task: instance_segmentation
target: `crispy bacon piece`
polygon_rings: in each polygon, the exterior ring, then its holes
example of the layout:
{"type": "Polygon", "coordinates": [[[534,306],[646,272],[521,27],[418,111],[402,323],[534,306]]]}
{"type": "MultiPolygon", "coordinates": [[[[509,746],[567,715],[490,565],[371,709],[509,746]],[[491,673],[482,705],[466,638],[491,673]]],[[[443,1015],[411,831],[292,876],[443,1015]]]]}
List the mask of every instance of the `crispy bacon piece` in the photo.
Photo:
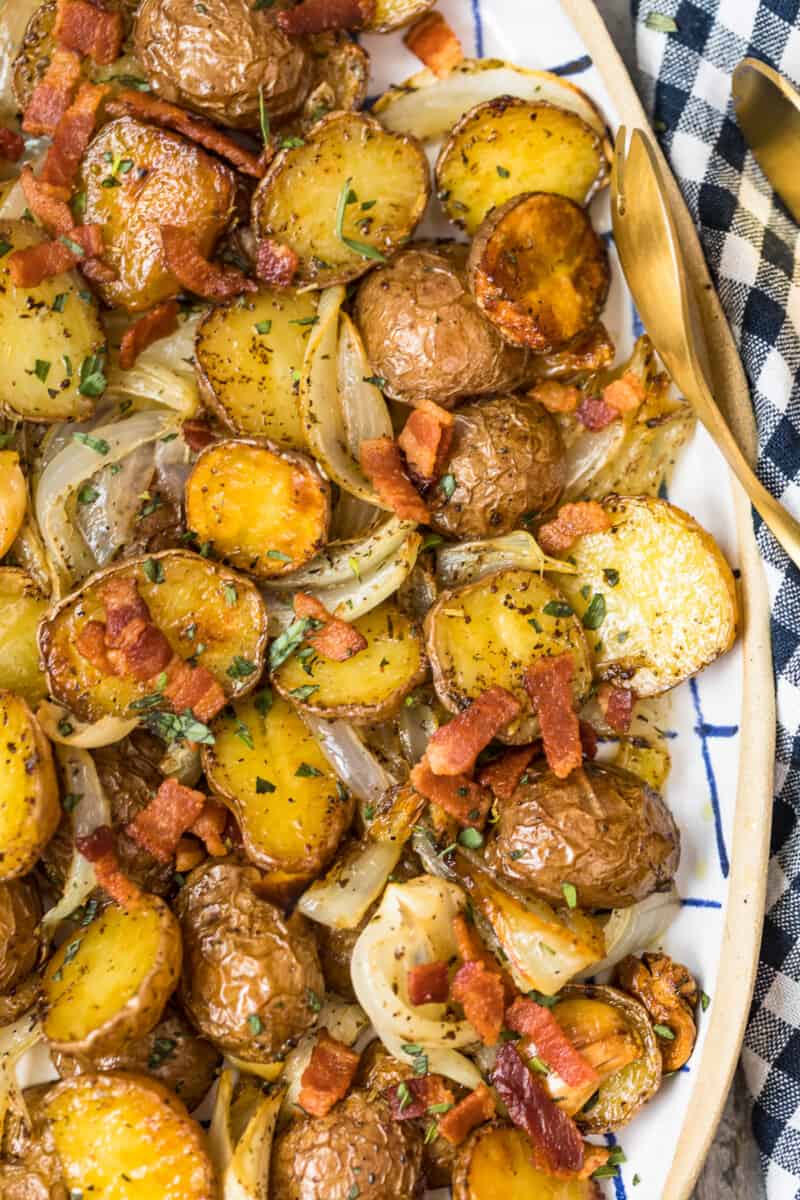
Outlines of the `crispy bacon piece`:
{"type": "Polygon", "coordinates": [[[482,768],[477,777],[479,783],[491,791],[500,800],[509,801],[519,785],[529,764],[539,749],[538,743],[506,751],[495,761],[482,768]]]}
{"type": "Polygon", "coordinates": [[[163,673],[171,661],[173,653],[168,641],[162,631],[151,622],[149,612],[147,617],[136,616],[120,629],[118,636],[111,643],[106,635],[107,644],[112,647],[107,653],[116,674],[129,675],[142,683],[163,673]]]}
{"type": "Polygon", "coordinates": [[[16,286],[29,288],[39,286],[44,279],[60,275],[80,264],[99,257],[104,248],[102,230],[99,225],[85,225],[72,228],[68,233],[59,235],[58,240],[41,242],[11,253],[7,259],[12,283],[16,286]]]}
{"type": "Polygon", "coordinates": [[[577,416],[586,429],[593,432],[601,430],[619,418],[621,414],[618,409],[611,407],[602,396],[587,396],[581,402],[577,410],[577,416]]]}
{"type": "Polygon", "coordinates": [[[444,1003],[447,999],[449,991],[448,968],[447,962],[443,960],[439,960],[432,962],[413,966],[407,972],[406,978],[409,1000],[412,1005],[416,1006],[428,1003],[444,1003]]]}
{"type": "Polygon", "coordinates": [[[508,974],[500,966],[479,935],[475,926],[460,912],[453,920],[453,928],[459,955],[464,962],[481,962],[489,971],[498,975],[503,985],[506,1002],[510,1003],[518,993],[508,974]]]}
{"type": "Polygon", "coordinates": [[[532,1152],[532,1160],[537,1169],[557,1178],[565,1180],[585,1180],[590,1178],[596,1170],[607,1163],[612,1152],[612,1148],[584,1142],[584,1164],[577,1172],[553,1167],[547,1155],[539,1147],[534,1146],[532,1152]]]}
{"type": "Polygon", "coordinates": [[[44,75],[33,91],[23,117],[22,128],[25,133],[37,136],[53,135],[61,118],[68,108],[81,76],[81,60],[79,55],[61,47],[56,47],[44,75]]]}
{"type": "Polygon", "coordinates": [[[209,855],[213,857],[221,857],[227,854],[228,850],[222,836],[226,828],[228,817],[228,811],[224,806],[213,801],[207,800],[200,814],[190,827],[190,832],[202,841],[209,855]]]}
{"type": "Polygon", "coordinates": [[[325,659],[339,662],[346,661],[367,647],[367,641],[365,637],[345,621],[333,616],[318,599],[306,593],[299,592],[294,595],[293,602],[294,612],[298,619],[310,618],[321,623],[321,628],[315,629],[307,634],[305,640],[325,659]]]}
{"type": "Polygon", "coordinates": [[[580,737],[583,755],[587,758],[592,759],[596,758],[598,745],[598,736],[594,726],[587,722],[581,720],[579,723],[580,737]]]}
{"type": "Polygon", "coordinates": [[[480,1083],[474,1090],[441,1118],[438,1124],[438,1133],[452,1145],[459,1145],[478,1126],[492,1119],[496,1110],[495,1100],[492,1092],[484,1083],[480,1083]]]}
{"type": "Polygon", "coordinates": [[[511,1042],[500,1046],[492,1076],[492,1082],[499,1096],[506,1106],[511,1121],[525,1131],[534,1143],[544,1152],[551,1167],[556,1170],[580,1171],[584,1164],[584,1143],[573,1120],[558,1108],[542,1084],[525,1065],[511,1042]]]}
{"type": "Polygon", "coordinates": [[[620,414],[634,410],[640,406],[645,397],[645,388],[642,380],[635,372],[627,371],[620,379],[613,381],[603,389],[603,399],[606,404],[620,414]]]}
{"type": "Polygon", "coordinates": [[[168,300],[157,305],[132,324],[126,331],[121,342],[119,358],[120,367],[125,370],[132,368],[139,355],[154,342],[173,333],[178,327],[179,306],[175,300],[168,300]]]}
{"type": "Polygon", "coordinates": [[[79,54],[91,58],[99,65],[110,65],[119,57],[123,38],[122,12],[109,11],[87,0],[58,0],[56,21],[53,32],[57,42],[62,46],[79,54]]]}
{"type": "Polygon", "coordinates": [[[80,654],[104,674],[115,674],[114,669],[108,657],[108,651],[106,641],[106,627],[101,621],[91,620],[84,625],[79,632],[76,641],[76,645],[80,654]]]}
{"type": "Polygon", "coordinates": [[[17,162],[23,155],[25,148],[25,142],[21,135],[15,131],[5,127],[0,127],[0,158],[10,162],[17,162]]]}
{"type": "Polygon", "coordinates": [[[516,717],[520,710],[519,701],[509,692],[501,686],[492,686],[472,701],[469,706],[445,725],[436,730],[429,741],[425,756],[432,771],[437,775],[452,776],[472,773],[478,755],[501,729],[516,717]]]}
{"type": "Polygon", "coordinates": [[[538,660],[528,667],[524,675],[524,683],[540,721],[546,759],[551,769],[558,778],[565,778],[582,763],[582,751],[578,718],[574,710],[571,683],[574,671],[574,661],[570,652],[566,650],[563,654],[538,660]]]}
{"type": "Polygon", "coordinates": [[[439,11],[426,13],[413,23],[405,35],[403,40],[410,51],[439,78],[445,78],[464,58],[464,52],[457,36],[439,11]]]}
{"type": "Polygon", "coordinates": [[[333,1038],[324,1028],[319,1034],[308,1064],[302,1076],[298,1102],[305,1111],[314,1116],[325,1116],[347,1093],[359,1064],[359,1055],[343,1043],[333,1038]]]}
{"type": "Polygon", "coordinates": [[[175,712],[182,713],[188,708],[200,722],[208,722],[221,711],[226,702],[225,694],[221,685],[207,668],[201,666],[193,667],[175,655],[166,669],[167,684],[164,690],[164,696],[171,705],[175,712]]]}
{"type": "Polygon", "coordinates": [[[31,212],[51,234],[68,235],[74,226],[74,219],[61,189],[35,178],[31,165],[24,165],[20,175],[20,181],[27,205],[31,212]]]}
{"type": "Polygon", "coordinates": [[[519,996],[506,1012],[506,1024],[510,1029],[531,1039],[535,1044],[535,1053],[548,1066],[559,1075],[562,1080],[571,1087],[598,1086],[601,1080],[594,1068],[573,1045],[550,1010],[530,999],[519,996]]]}
{"type": "Polygon", "coordinates": [[[98,85],[85,82],[79,88],[75,99],[63,113],[55,129],[53,142],[47,153],[40,175],[41,181],[70,191],[74,184],[79,165],[94,131],[100,106],[110,89],[110,85],[98,85]]]}
{"type": "Polygon", "coordinates": [[[425,755],[411,772],[410,780],[413,788],[431,802],[437,805],[455,819],[460,825],[482,828],[486,820],[491,803],[491,796],[486,790],[465,776],[440,776],[433,773],[425,755]]]}
{"type": "Polygon", "coordinates": [[[223,300],[257,290],[257,285],[236,268],[213,264],[203,257],[194,235],[190,230],[173,226],[161,226],[160,230],[167,267],[183,287],[205,299],[214,300],[223,300]]]}
{"type": "Polygon", "coordinates": [[[458,970],[451,983],[451,997],[462,1005],[466,1018],[473,1026],[482,1042],[489,1047],[497,1043],[503,1024],[505,1005],[505,993],[502,979],[496,971],[489,969],[482,961],[472,960],[464,963],[458,970]]]}
{"type": "Polygon", "coordinates": [[[133,908],[140,902],[142,893],[138,886],[123,873],[118,862],[113,831],[109,826],[100,826],[87,836],[76,838],[76,848],[93,865],[98,883],[114,901],[124,908],[133,908]]]}
{"type": "Polygon", "coordinates": [[[149,620],[150,616],[149,610],[144,600],[140,597],[135,580],[119,575],[107,580],[101,590],[101,596],[106,612],[105,638],[107,646],[118,649],[121,644],[120,639],[126,627],[136,618],[149,620]]]}
{"type": "Polygon", "coordinates": [[[546,553],[555,554],[569,550],[576,538],[590,533],[603,532],[611,527],[610,519],[599,502],[592,500],[567,503],[561,507],[556,517],[539,528],[538,535],[539,543],[546,553]]]}
{"type": "Polygon", "coordinates": [[[80,265],[80,270],[83,276],[91,283],[97,285],[115,281],[118,277],[117,270],[98,257],[83,260],[80,265]]]}
{"type": "Polygon", "coordinates": [[[400,519],[424,523],[428,521],[429,515],[426,506],[403,469],[399,448],[396,442],[387,436],[362,441],[360,447],[360,458],[362,469],[372,483],[379,497],[400,519]]]}
{"type": "Polygon", "coordinates": [[[305,0],[293,8],[279,12],[276,19],[279,28],[287,35],[294,36],[319,33],[328,30],[361,29],[373,15],[375,7],[374,0],[305,0]]]}
{"type": "Polygon", "coordinates": [[[126,833],[139,845],[161,862],[167,863],[172,860],[182,835],[193,826],[203,809],[206,799],[203,793],[186,787],[173,779],[165,779],[152,799],[125,827],[126,833]]]}
{"type": "Polygon", "coordinates": [[[142,92],[127,89],[121,91],[107,106],[107,112],[113,116],[131,116],[175,131],[192,141],[228,160],[242,173],[258,178],[264,174],[264,167],[257,156],[246,150],[220,130],[204,119],[192,115],[178,106],[142,92]]]}
{"type": "Polygon", "coordinates": [[[430,1107],[454,1103],[454,1095],[441,1075],[429,1074],[424,1076],[411,1078],[386,1089],[383,1094],[390,1106],[393,1118],[399,1121],[417,1119],[426,1115],[430,1107]]]}
{"type": "Polygon", "coordinates": [[[454,418],[452,414],[429,400],[423,400],[410,414],[397,440],[399,448],[403,451],[409,471],[422,482],[429,483],[438,476],[452,442],[454,418]]]}
{"type": "Polygon", "coordinates": [[[630,726],[632,715],[633,705],[636,698],[635,693],[630,689],[615,686],[611,683],[605,682],[600,685],[597,695],[599,705],[609,726],[616,732],[622,734],[626,733],[630,726]]]}
{"type": "Polygon", "coordinates": [[[259,279],[272,287],[283,288],[291,285],[299,265],[299,258],[293,249],[270,238],[263,238],[258,241],[256,252],[256,273],[259,279]]]}
{"type": "Polygon", "coordinates": [[[198,452],[217,440],[217,436],[205,422],[201,420],[191,419],[183,422],[182,429],[182,437],[191,451],[198,452]]]}
{"type": "Polygon", "coordinates": [[[582,392],[576,387],[553,380],[546,380],[537,384],[530,392],[530,396],[551,413],[568,413],[576,410],[582,398],[582,392]]]}

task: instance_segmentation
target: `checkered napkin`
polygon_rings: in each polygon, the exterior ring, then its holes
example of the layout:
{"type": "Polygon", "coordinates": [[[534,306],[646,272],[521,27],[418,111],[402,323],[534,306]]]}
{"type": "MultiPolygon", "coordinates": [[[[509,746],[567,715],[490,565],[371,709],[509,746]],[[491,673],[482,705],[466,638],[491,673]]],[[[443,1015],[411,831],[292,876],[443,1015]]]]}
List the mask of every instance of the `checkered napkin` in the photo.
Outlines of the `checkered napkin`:
{"type": "MultiPolygon", "coordinates": [[[[758,56],[800,86],[800,0],[632,0],[643,89],[660,139],[700,232],[704,250],[746,369],[758,424],[760,477],[768,488],[800,514],[800,264],[800,231],[777,200],[744,143],[731,101],[731,71],[744,56],[758,56]]],[[[761,1150],[769,1200],[800,1200],[800,575],[756,515],[756,538],[765,563],[772,604],[772,630],[778,706],[777,757],[772,841],[765,923],[754,999],[743,1051],[744,1070],[754,1099],[754,1128],[761,1150]]]]}

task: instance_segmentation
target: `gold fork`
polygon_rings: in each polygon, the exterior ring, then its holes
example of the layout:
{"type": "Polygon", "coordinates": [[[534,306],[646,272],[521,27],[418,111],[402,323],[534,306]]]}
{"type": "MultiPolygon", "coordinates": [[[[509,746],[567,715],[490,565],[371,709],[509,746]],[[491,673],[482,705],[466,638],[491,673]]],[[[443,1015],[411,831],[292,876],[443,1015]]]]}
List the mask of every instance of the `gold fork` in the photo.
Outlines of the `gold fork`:
{"type": "Polygon", "coordinates": [[[712,394],[704,366],[705,347],[700,340],[700,321],[687,284],[687,275],[660,167],[648,137],[642,129],[633,129],[628,147],[628,132],[623,125],[617,135],[611,183],[611,203],[614,237],[623,270],[641,318],[666,368],[710,434],[752,504],[796,566],[800,567],[800,524],[758,480],[736,442],[712,394]]]}

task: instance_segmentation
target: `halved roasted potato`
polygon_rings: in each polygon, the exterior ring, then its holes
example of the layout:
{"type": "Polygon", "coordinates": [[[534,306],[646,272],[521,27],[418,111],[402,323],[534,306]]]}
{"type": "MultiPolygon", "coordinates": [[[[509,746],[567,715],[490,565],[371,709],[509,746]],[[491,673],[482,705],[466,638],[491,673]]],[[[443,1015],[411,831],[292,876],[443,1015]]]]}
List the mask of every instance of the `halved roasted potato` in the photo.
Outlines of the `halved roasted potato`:
{"type": "Polygon", "coordinates": [[[600,315],[608,293],[610,274],[606,248],[583,209],[568,197],[546,193],[530,193],[515,197],[489,214],[479,229],[472,244],[468,267],[471,289],[477,304],[508,341],[546,355],[567,345],[589,329],[600,315]]]}
{"type": "Polygon", "coordinates": [[[34,704],[46,694],[47,686],[40,664],[36,638],[38,624],[49,605],[26,572],[17,568],[0,568],[0,688],[6,688],[24,697],[29,703],[34,704]]]}
{"type": "MultiPolygon", "coordinates": [[[[148,685],[130,677],[106,675],[81,654],[75,642],[82,628],[89,620],[106,620],[99,587],[111,576],[121,574],[134,579],[156,625],[163,631],[177,655],[200,662],[218,679],[229,697],[238,697],[255,688],[263,666],[268,620],[264,604],[253,582],[226,567],[188,551],[169,550],[147,558],[133,558],[93,576],[51,610],[39,627],[39,648],[44,661],[51,696],[88,722],[109,714],[129,716],[143,710],[131,709],[131,704],[148,696],[148,685]]],[[[145,703],[145,713],[153,710],[145,703]]]]}
{"type": "Polygon", "coordinates": [[[212,308],[198,328],[195,345],[195,356],[203,395],[226,426],[236,434],[267,437],[282,448],[304,449],[305,443],[295,381],[302,367],[310,329],[316,322],[316,297],[311,293],[292,295],[261,290],[258,294],[212,308]]]}
{"type": "Polygon", "coordinates": [[[121,1050],[127,1042],[145,1034],[157,1023],[179,978],[181,965],[181,938],[179,922],[160,898],[144,893],[141,902],[127,910],[113,903],[105,907],[88,926],[80,926],[54,953],[43,972],[43,993],[46,1009],[43,1025],[46,1038],[53,1048],[67,1054],[105,1054],[121,1050]]]}
{"type": "Polygon", "coordinates": [[[42,905],[38,890],[33,879],[14,878],[0,883],[0,996],[10,992],[26,979],[35,966],[39,949],[38,928],[42,913],[42,905]]]}
{"type": "Polygon", "coordinates": [[[178,226],[191,230],[203,255],[210,255],[218,238],[228,226],[235,211],[236,184],[232,170],[184,137],[125,116],[107,123],[92,140],[82,160],[79,187],[86,195],[85,222],[104,226],[106,262],[117,272],[115,280],[98,285],[105,303],[138,312],[181,292],[181,285],[165,264],[160,226],[178,226]]]}
{"type": "Polygon", "coordinates": [[[321,873],[331,860],[353,817],[354,803],[322,754],[317,742],[291,704],[278,697],[271,699],[269,693],[259,693],[235,704],[231,713],[222,713],[213,724],[215,744],[204,749],[203,764],[210,787],[232,810],[237,819],[248,858],[266,873],[265,880],[271,894],[282,899],[321,873]]]}
{"type": "Polygon", "coordinates": [[[24,699],[9,691],[0,691],[0,880],[8,880],[25,874],[33,868],[41,852],[56,830],[61,816],[58,785],[50,745],[24,699]]]}
{"type": "Polygon", "coordinates": [[[29,421],[50,422],[85,418],[93,411],[93,400],[80,391],[81,366],[102,350],[106,340],[99,321],[96,302],[74,270],[43,281],[38,287],[17,287],[11,281],[8,263],[11,252],[35,245],[46,239],[42,230],[30,221],[4,220],[0,222],[0,410],[29,421]]]}
{"type": "Polygon", "coordinates": [[[576,113],[547,103],[500,96],[475,106],[458,121],[439,154],[435,169],[437,193],[450,220],[473,236],[490,209],[496,209],[521,192],[550,192],[566,196],[584,206],[607,180],[610,171],[602,136],[576,113]]]}
{"type": "Polygon", "coordinates": [[[739,617],[733,573],[713,537],[682,510],[658,498],[609,496],[602,504],[612,524],[608,531],[582,536],[568,551],[577,573],[561,580],[565,594],[586,627],[597,676],[633,690],[640,697],[661,694],[702,669],[730,648],[736,636],[739,617]],[[591,605],[592,618],[585,616],[591,605]]]}
{"type": "Polygon", "coordinates": [[[506,1200],[602,1200],[599,1185],[593,1180],[561,1179],[538,1169],[533,1162],[531,1141],[522,1130],[509,1124],[494,1122],[480,1127],[457,1149],[452,1178],[453,1200],[495,1200],[500,1195],[506,1200]]]}
{"type": "Polygon", "coordinates": [[[182,1102],[153,1078],[128,1073],[100,1074],[80,1075],[59,1083],[47,1093],[44,1112],[70,1196],[95,1196],[110,1200],[214,1200],[218,1195],[214,1172],[201,1126],[190,1117],[182,1102]]]}
{"type": "Polygon", "coordinates": [[[435,0],[376,0],[373,13],[366,28],[371,32],[385,33],[409,24],[415,18],[433,7],[435,0]]]}
{"type": "Polygon", "coordinates": [[[253,224],[258,237],[272,239],[290,248],[300,260],[293,284],[320,288],[361,276],[375,261],[382,262],[410,237],[424,213],[429,193],[429,173],[426,157],[415,139],[388,133],[376,120],[361,113],[332,113],[310,129],[302,146],[287,147],[278,153],[253,196],[253,224]]]}
{"type": "Polygon", "coordinates": [[[425,620],[427,649],[438,697],[448,710],[456,713],[491,686],[500,685],[514,694],[523,708],[519,717],[500,734],[501,740],[516,744],[528,742],[538,734],[538,722],[523,684],[524,671],[537,659],[571,651],[574,660],[573,693],[577,705],[587,695],[591,680],[590,654],[580,621],[559,590],[537,573],[518,569],[498,571],[464,587],[443,593],[425,620]]]}
{"type": "Polygon", "coordinates": [[[212,444],[200,453],[185,486],[186,522],[201,544],[209,541],[216,555],[261,579],[285,575],[311,561],[326,544],[330,515],[330,486],[312,459],[298,452],[251,440],[234,439],[212,444]]]}
{"type": "Polygon", "coordinates": [[[325,718],[343,717],[355,723],[373,723],[387,719],[424,677],[427,667],[423,642],[416,624],[391,601],[387,601],[351,623],[366,639],[368,645],[347,661],[336,662],[306,651],[288,658],[273,675],[274,684],[280,693],[303,710],[325,718]]]}

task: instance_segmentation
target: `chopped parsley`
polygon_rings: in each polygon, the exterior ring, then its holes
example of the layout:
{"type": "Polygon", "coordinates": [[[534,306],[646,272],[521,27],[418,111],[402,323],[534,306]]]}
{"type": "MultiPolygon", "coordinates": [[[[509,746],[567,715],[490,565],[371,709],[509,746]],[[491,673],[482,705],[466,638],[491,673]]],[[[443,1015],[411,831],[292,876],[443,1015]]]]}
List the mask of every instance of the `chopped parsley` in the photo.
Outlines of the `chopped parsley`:
{"type": "Polygon", "coordinates": [[[165,576],[162,563],[158,560],[153,558],[149,558],[144,561],[142,569],[145,576],[151,583],[160,584],[164,582],[165,576]]]}
{"type": "Polygon", "coordinates": [[[0,258],[4,257],[7,254],[13,249],[12,243],[3,238],[0,238],[0,258]]]}
{"type": "Polygon", "coordinates": [[[611,568],[604,568],[603,573],[604,579],[611,588],[618,586],[620,576],[618,570],[611,568]]]}
{"type": "Polygon", "coordinates": [[[263,88],[260,84],[258,91],[259,101],[259,111],[260,125],[263,141],[265,146],[269,143],[270,137],[270,123],[264,100],[263,88]]]}
{"type": "Polygon", "coordinates": [[[256,775],[255,788],[256,794],[270,794],[275,792],[276,788],[272,782],[256,775]]]}
{"type": "Polygon", "coordinates": [[[650,11],[647,15],[644,22],[646,28],[655,32],[668,33],[674,33],[679,31],[679,26],[673,17],[654,11],[650,11]]]}
{"type": "Polygon", "coordinates": [[[468,827],[459,832],[458,841],[461,845],[471,849],[476,850],[482,847],[484,840],[482,835],[476,828],[468,827]]]}
{"type": "Polygon", "coordinates": [[[77,497],[79,504],[92,504],[100,495],[99,491],[90,484],[85,484],[79,489],[77,497]]]}
{"type": "Polygon", "coordinates": [[[305,778],[308,777],[321,777],[323,773],[313,766],[302,761],[295,772],[295,777],[305,778]]]}
{"type": "Polygon", "coordinates": [[[255,323],[254,327],[257,332],[262,335],[266,335],[271,332],[272,324],[272,320],[263,320],[255,323]]]}
{"type": "Polygon", "coordinates": [[[153,1047],[149,1056],[147,1065],[149,1070],[155,1070],[171,1057],[176,1047],[177,1043],[175,1039],[169,1038],[158,1037],[154,1039],[153,1047]]]}
{"type": "Polygon", "coordinates": [[[267,558],[279,561],[285,563],[291,562],[292,561],[291,557],[276,549],[269,549],[266,553],[267,558]]]}
{"type": "Polygon", "coordinates": [[[322,1007],[322,1003],[316,992],[310,988],[306,988],[306,995],[309,1006],[315,1013],[319,1013],[322,1007]]]}
{"type": "Polygon", "coordinates": [[[387,381],[385,377],[377,375],[368,376],[362,377],[363,381],[372,385],[383,391],[387,385],[387,381]]]}
{"type": "Polygon", "coordinates": [[[255,694],[254,703],[257,712],[264,718],[268,715],[273,703],[273,695],[271,689],[265,688],[255,694]]]}
{"type": "Polygon", "coordinates": [[[709,1006],[711,1002],[711,999],[709,995],[703,991],[701,991],[700,996],[700,1003],[703,1012],[707,1011],[709,1006]]]}
{"type": "Polygon", "coordinates": [[[87,433],[79,432],[74,432],[72,436],[74,440],[85,446],[100,455],[104,455],[108,454],[110,448],[108,442],[104,439],[96,438],[87,433]]]}
{"type": "Polygon", "coordinates": [[[320,623],[312,618],[302,618],[292,622],[285,631],[281,634],[271,643],[269,651],[269,668],[272,673],[299,648],[307,633],[319,627],[320,623]]]}
{"type": "Polygon", "coordinates": [[[62,806],[65,812],[72,813],[82,798],[82,794],[74,793],[68,793],[63,797],[62,806]]]}
{"type": "Polygon", "coordinates": [[[64,311],[68,297],[68,293],[60,293],[56,295],[51,306],[51,311],[62,313],[64,311]]]}
{"type": "Polygon", "coordinates": [[[256,1037],[262,1032],[264,1027],[261,1018],[256,1014],[250,1014],[247,1019],[247,1022],[250,1030],[256,1037]]]}
{"type": "Polygon", "coordinates": [[[439,483],[439,489],[448,501],[451,499],[456,489],[456,481],[455,476],[451,473],[446,473],[441,479],[439,483]]]}
{"type": "Polygon", "coordinates": [[[582,623],[584,628],[590,630],[597,630],[602,624],[606,615],[606,603],[603,593],[595,592],[582,618],[582,623]]]}
{"type": "Polygon", "coordinates": [[[103,393],[107,385],[106,377],[104,373],[105,361],[103,354],[87,356],[81,363],[78,389],[80,394],[92,397],[98,397],[103,393]]]}
{"type": "Polygon", "coordinates": [[[510,172],[507,168],[501,165],[497,165],[496,168],[497,175],[501,178],[509,178],[510,172]]]}
{"type": "Polygon", "coordinates": [[[347,206],[357,203],[358,197],[351,187],[352,178],[348,177],[344,184],[337,203],[335,230],[337,236],[347,247],[366,259],[381,262],[387,262],[386,257],[376,248],[366,243],[355,240],[345,235],[343,231],[343,224],[347,206]]]}
{"type": "Polygon", "coordinates": [[[539,1056],[534,1056],[528,1060],[530,1066],[533,1070],[535,1072],[542,1075],[550,1075],[550,1069],[544,1061],[539,1056]]]}
{"type": "Polygon", "coordinates": [[[305,685],[290,690],[290,695],[302,702],[306,701],[319,689],[319,685],[305,685]]]}
{"type": "Polygon", "coordinates": [[[561,890],[564,896],[568,908],[573,909],[577,907],[577,891],[574,884],[564,881],[561,885],[561,890]]]}
{"type": "Polygon", "coordinates": [[[573,610],[567,602],[556,600],[551,600],[542,609],[543,613],[549,616],[560,618],[565,618],[573,615],[573,610]]]}
{"type": "Polygon", "coordinates": [[[169,744],[176,742],[189,741],[207,745],[214,745],[215,739],[208,726],[197,719],[188,707],[181,715],[163,711],[150,712],[144,719],[144,724],[152,731],[169,744]]]}
{"type": "Polygon", "coordinates": [[[237,718],[235,730],[236,735],[250,750],[254,749],[254,743],[251,732],[245,722],[237,718]]]}
{"type": "Polygon", "coordinates": [[[227,605],[231,607],[237,605],[238,595],[235,586],[229,583],[224,585],[223,586],[223,594],[227,605]]]}
{"type": "Polygon", "coordinates": [[[239,655],[236,655],[227,669],[227,675],[234,680],[246,679],[258,670],[256,664],[239,655]]]}
{"type": "Polygon", "coordinates": [[[657,1036],[665,1040],[675,1040],[675,1034],[668,1026],[660,1024],[654,1024],[653,1029],[657,1036]]]}

